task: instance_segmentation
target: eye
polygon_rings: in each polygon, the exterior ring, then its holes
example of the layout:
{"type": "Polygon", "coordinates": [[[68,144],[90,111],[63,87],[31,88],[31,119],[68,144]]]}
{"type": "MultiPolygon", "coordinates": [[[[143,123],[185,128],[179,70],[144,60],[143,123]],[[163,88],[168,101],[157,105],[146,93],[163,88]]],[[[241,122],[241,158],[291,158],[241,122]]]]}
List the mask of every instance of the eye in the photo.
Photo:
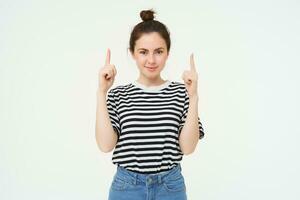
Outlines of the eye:
{"type": "Polygon", "coordinates": [[[158,54],[162,54],[164,52],[160,50],[161,51],[157,51],[158,54]]]}
{"type": "Polygon", "coordinates": [[[144,51],[140,51],[139,53],[144,55],[145,54],[147,53],[144,51]]]}

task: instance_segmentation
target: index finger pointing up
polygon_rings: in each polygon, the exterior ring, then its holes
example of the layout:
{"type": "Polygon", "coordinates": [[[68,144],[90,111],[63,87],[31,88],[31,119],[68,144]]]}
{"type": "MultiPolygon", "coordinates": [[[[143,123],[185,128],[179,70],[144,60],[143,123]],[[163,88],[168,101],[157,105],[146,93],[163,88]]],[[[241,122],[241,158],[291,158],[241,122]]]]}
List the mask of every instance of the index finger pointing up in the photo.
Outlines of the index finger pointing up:
{"type": "Polygon", "coordinates": [[[190,59],[190,64],[191,70],[196,71],[196,69],[194,61],[194,56],[195,55],[191,54],[190,59]]]}
{"type": "Polygon", "coordinates": [[[110,58],[111,56],[110,49],[107,49],[107,53],[105,63],[107,65],[111,64],[110,63],[110,58]]]}

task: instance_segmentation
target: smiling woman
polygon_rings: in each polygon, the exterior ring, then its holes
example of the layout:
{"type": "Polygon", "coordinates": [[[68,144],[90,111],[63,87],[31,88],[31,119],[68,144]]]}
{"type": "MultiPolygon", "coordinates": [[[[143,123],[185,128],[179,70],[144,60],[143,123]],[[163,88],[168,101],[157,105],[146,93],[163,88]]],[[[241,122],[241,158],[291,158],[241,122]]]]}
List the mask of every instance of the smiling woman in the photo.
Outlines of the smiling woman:
{"type": "Polygon", "coordinates": [[[145,199],[174,200],[183,200],[187,199],[185,183],[182,175],[180,162],[184,154],[189,154],[193,152],[199,139],[203,138],[204,132],[198,113],[197,74],[192,55],[191,59],[191,69],[183,73],[182,77],[184,83],[166,80],[161,77],[161,73],[164,68],[170,52],[170,35],[165,25],[158,21],[154,20],[154,10],[146,10],[139,13],[143,21],[133,28],[130,38],[129,47],[132,57],[135,61],[140,73],[138,79],[128,84],[109,89],[112,85],[117,72],[115,66],[110,63],[110,50],[107,51],[106,63],[101,69],[99,75],[96,127],[96,138],[99,148],[104,152],[109,152],[113,150],[112,162],[118,167],[112,182],[109,193],[109,200],[141,200],[145,199]]]}
{"type": "Polygon", "coordinates": [[[158,21],[154,20],[154,11],[150,10],[141,11],[140,15],[143,21],[136,25],[132,31],[130,38],[129,45],[129,49],[131,53],[134,60],[135,60],[140,72],[140,75],[137,81],[143,84],[149,86],[153,84],[158,85],[164,82],[161,77],[160,74],[164,67],[168,57],[171,45],[170,34],[166,26],[162,23],[158,21]]]}
{"type": "Polygon", "coordinates": [[[156,32],[155,32],[145,34],[136,41],[134,51],[131,53],[134,60],[135,60],[140,72],[140,77],[139,75],[138,82],[146,85],[150,85],[150,83],[159,84],[164,83],[160,75],[161,71],[163,70],[168,57],[168,52],[166,44],[163,38],[156,32]]]}

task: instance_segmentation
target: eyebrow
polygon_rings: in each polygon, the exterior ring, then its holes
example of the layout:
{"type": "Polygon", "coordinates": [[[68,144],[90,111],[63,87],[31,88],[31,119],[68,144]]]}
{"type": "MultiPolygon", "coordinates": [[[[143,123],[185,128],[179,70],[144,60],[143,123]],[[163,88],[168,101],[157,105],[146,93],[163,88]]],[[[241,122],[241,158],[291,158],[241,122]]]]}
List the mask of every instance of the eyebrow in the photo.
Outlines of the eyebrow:
{"type": "MultiPolygon", "coordinates": [[[[153,51],[163,49],[165,48],[161,47],[156,49],[153,51]]],[[[137,49],[140,50],[144,50],[148,51],[148,49],[142,48],[137,49]]]]}

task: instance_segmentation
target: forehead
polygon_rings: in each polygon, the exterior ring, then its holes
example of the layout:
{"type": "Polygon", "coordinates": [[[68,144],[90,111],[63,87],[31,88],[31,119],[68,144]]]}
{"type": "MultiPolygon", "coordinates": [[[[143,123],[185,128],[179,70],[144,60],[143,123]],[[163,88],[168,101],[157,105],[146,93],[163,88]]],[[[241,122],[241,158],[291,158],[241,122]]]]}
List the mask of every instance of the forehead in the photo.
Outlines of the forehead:
{"type": "Polygon", "coordinates": [[[156,32],[152,32],[150,33],[146,33],[142,34],[142,36],[137,40],[136,41],[135,48],[137,49],[142,48],[150,50],[153,50],[159,48],[165,48],[166,50],[166,44],[163,38],[156,32]]]}

